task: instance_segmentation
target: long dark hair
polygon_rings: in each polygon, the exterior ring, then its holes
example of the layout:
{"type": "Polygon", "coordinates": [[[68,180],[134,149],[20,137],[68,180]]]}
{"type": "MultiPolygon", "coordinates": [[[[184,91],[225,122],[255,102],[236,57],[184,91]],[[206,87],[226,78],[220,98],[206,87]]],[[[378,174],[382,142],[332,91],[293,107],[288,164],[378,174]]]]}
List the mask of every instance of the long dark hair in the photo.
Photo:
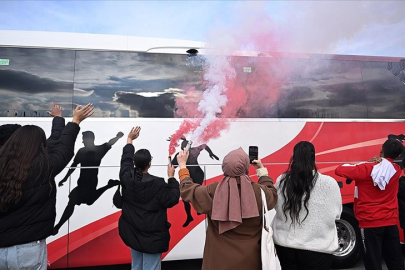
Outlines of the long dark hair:
{"type": "Polygon", "coordinates": [[[152,159],[150,152],[146,149],[139,149],[134,155],[134,156],[133,160],[135,165],[135,180],[140,181],[141,181],[143,176],[143,172],[149,165],[152,159]]]}
{"type": "Polygon", "coordinates": [[[41,175],[45,175],[49,177],[50,165],[50,160],[46,150],[46,139],[44,131],[40,127],[33,125],[25,125],[18,129],[13,134],[2,147],[0,150],[0,212],[5,212],[18,202],[21,198],[23,196],[22,189],[23,184],[29,176],[30,170],[33,166],[40,166],[39,171],[41,175]]]}
{"type": "Polygon", "coordinates": [[[292,221],[292,225],[298,224],[299,225],[306,219],[309,213],[308,206],[308,202],[310,198],[310,194],[315,184],[317,176],[317,169],[315,163],[315,149],[312,143],[305,141],[301,141],[294,146],[293,155],[290,160],[289,166],[282,179],[281,180],[282,188],[281,190],[285,200],[282,206],[282,210],[287,220],[287,211],[292,221]],[[300,220],[299,215],[303,207],[305,208],[306,214],[304,219],[300,220]]]}

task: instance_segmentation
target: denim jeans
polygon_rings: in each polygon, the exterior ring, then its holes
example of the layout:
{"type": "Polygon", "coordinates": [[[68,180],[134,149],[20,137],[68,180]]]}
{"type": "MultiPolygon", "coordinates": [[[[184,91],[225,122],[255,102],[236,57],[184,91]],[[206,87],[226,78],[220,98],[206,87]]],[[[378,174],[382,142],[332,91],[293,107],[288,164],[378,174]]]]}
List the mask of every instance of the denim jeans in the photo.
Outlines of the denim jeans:
{"type": "Polygon", "coordinates": [[[47,254],[46,243],[45,239],[42,240],[36,241],[4,248],[0,248],[0,269],[3,270],[47,270],[47,254]]]}
{"type": "Polygon", "coordinates": [[[132,264],[132,270],[161,270],[161,253],[155,254],[144,253],[136,251],[131,248],[132,264]]]}

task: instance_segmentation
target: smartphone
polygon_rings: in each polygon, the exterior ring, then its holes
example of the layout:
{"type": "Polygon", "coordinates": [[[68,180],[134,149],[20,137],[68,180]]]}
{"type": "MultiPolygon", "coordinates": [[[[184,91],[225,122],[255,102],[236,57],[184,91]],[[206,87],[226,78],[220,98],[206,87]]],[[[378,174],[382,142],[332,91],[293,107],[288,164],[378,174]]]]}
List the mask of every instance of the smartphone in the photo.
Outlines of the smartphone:
{"type": "Polygon", "coordinates": [[[250,162],[251,164],[253,160],[258,159],[258,147],[256,146],[249,146],[249,156],[250,162]]]}

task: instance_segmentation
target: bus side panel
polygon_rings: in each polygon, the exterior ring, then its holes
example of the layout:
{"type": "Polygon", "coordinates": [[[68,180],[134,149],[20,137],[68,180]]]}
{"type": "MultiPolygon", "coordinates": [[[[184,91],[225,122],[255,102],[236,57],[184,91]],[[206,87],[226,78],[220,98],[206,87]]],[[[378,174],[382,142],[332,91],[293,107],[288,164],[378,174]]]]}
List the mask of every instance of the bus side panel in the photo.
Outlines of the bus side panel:
{"type": "MultiPolygon", "coordinates": [[[[325,122],[281,121],[266,119],[241,119],[231,122],[229,129],[223,131],[220,138],[208,142],[207,144],[215,155],[219,157],[219,161],[211,159],[207,151],[202,151],[198,159],[199,165],[205,173],[205,186],[222,179],[221,161],[229,151],[241,146],[247,153],[249,145],[257,145],[259,149],[259,156],[269,171],[270,176],[275,179],[286,170],[291,156],[293,147],[297,142],[305,140],[315,144],[318,171],[333,177],[342,184],[341,192],[344,204],[353,202],[353,194],[354,184],[334,175],[334,170],[337,165],[348,162],[358,162],[365,161],[378,154],[382,144],[390,134],[400,135],[405,129],[405,122],[325,122]]],[[[106,265],[131,263],[129,248],[123,244],[118,233],[119,209],[113,207],[112,200],[116,187],[106,189],[92,204],[86,202],[76,205],[72,216],[61,228],[57,235],[48,238],[48,256],[52,268],[106,265]]],[[[95,136],[95,145],[102,145],[108,142],[120,132],[127,134],[133,125],[140,125],[142,129],[140,137],[134,142],[136,149],[145,148],[149,149],[153,157],[153,162],[150,173],[162,177],[166,176],[168,137],[175,132],[182,120],[178,119],[163,120],[159,119],[135,119],[99,119],[95,118],[84,121],[81,126],[81,132],[92,131],[95,136]]],[[[164,260],[172,260],[201,258],[205,236],[205,215],[199,215],[191,208],[191,214],[194,219],[188,226],[183,227],[186,217],[183,202],[168,210],[169,221],[172,225],[170,230],[171,236],[169,251],[162,256],[164,260]]],[[[103,156],[97,174],[97,190],[105,187],[110,179],[118,179],[119,166],[122,149],[126,142],[125,136],[117,141],[103,156]]],[[[56,224],[58,223],[79,181],[86,170],[77,167],[63,187],[58,187],[56,224]]],[[[43,119],[32,118],[28,120],[18,121],[22,124],[37,124],[43,127],[49,136],[50,124],[43,119]]],[[[75,153],[84,148],[81,133],[76,142],[75,153]]],[[[253,166],[249,173],[254,181],[258,181],[253,166]]],[[[55,179],[58,183],[66,174],[66,170],[55,179]]],[[[17,119],[2,119],[0,124],[15,121],[17,119]]]]}

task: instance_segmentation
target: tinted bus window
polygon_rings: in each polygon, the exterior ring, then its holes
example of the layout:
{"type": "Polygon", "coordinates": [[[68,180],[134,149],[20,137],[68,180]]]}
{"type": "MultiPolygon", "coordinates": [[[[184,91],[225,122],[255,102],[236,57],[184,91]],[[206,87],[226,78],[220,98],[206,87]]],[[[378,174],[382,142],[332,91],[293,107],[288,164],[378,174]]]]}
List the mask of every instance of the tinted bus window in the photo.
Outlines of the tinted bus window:
{"type": "Polygon", "coordinates": [[[92,102],[96,109],[95,116],[110,117],[154,117],[165,118],[174,116],[175,97],[191,87],[198,87],[200,81],[200,73],[194,68],[186,66],[186,55],[153,54],[147,53],[109,52],[85,51],[77,51],[76,68],[74,84],[74,103],[83,104],[92,102]]]}
{"type": "Polygon", "coordinates": [[[361,74],[361,63],[353,61],[337,61],[310,59],[293,59],[291,65],[292,70],[290,84],[287,88],[281,99],[280,118],[367,118],[367,112],[364,87],[361,74]]]}
{"type": "Polygon", "coordinates": [[[390,66],[388,62],[363,62],[362,74],[366,90],[366,97],[368,108],[368,118],[382,118],[405,119],[405,84],[401,80],[401,76],[396,76],[394,74],[401,75],[399,70],[400,63],[392,63],[391,70],[389,70],[390,66]]]}
{"type": "MultiPolygon", "coordinates": [[[[0,68],[0,116],[44,116],[49,108],[49,102],[54,101],[62,105],[65,116],[71,116],[72,108],[77,104],[93,103],[96,109],[95,116],[104,117],[152,117],[161,118],[184,117],[196,117],[189,113],[187,108],[196,107],[208,82],[204,81],[202,68],[187,65],[187,55],[121,52],[83,51],[48,49],[0,48],[0,59],[4,59],[0,68]]],[[[353,119],[382,118],[405,119],[405,104],[404,63],[331,60],[321,56],[313,56],[309,59],[259,57],[234,57],[230,60],[236,72],[236,78],[228,92],[231,98],[223,109],[222,117],[257,118],[336,118],[353,119]]]]}
{"type": "Polygon", "coordinates": [[[16,116],[20,117],[39,116],[47,116],[46,111],[50,109],[50,104],[53,100],[62,106],[64,116],[70,116],[72,112],[73,77],[74,73],[74,51],[64,50],[33,49],[13,48],[0,48],[0,59],[7,59],[8,63],[0,65],[0,116],[16,116]]]}

